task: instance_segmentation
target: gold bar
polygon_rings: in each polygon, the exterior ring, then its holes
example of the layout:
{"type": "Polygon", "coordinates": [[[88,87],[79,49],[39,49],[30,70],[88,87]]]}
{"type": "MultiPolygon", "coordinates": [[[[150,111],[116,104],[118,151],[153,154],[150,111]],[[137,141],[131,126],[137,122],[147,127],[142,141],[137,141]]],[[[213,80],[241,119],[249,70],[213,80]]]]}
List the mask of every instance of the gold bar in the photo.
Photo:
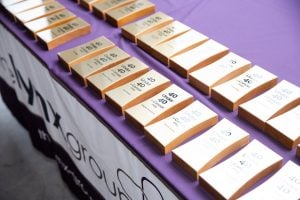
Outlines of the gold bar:
{"type": "Polygon", "coordinates": [[[104,52],[114,47],[116,45],[115,44],[105,37],[103,36],[102,36],[83,44],[75,47],[58,53],[58,57],[63,66],[70,71],[72,66],[73,66],[89,59],[96,56],[96,55],[104,52]]]}
{"type": "Polygon", "coordinates": [[[46,16],[62,10],[64,9],[64,6],[62,5],[58,2],[54,1],[55,2],[50,2],[41,6],[16,14],[17,21],[19,21],[23,24],[30,21],[46,16]]]}
{"type": "Polygon", "coordinates": [[[295,163],[291,161],[288,161],[283,167],[270,178],[263,183],[241,197],[239,200],[251,200],[264,199],[281,200],[285,199],[286,200],[299,199],[300,195],[300,185],[298,180],[300,179],[300,166],[295,163]]]}
{"type": "Polygon", "coordinates": [[[244,119],[258,128],[264,131],[266,125],[266,121],[271,119],[283,113],[300,104],[300,96],[299,87],[293,84],[283,80],[272,88],[262,94],[239,106],[238,112],[238,116],[244,119]]]}
{"type": "Polygon", "coordinates": [[[107,18],[107,22],[108,22],[114,26],[119,27],[129,23],[139,18],[146,16],[155,12],[155,5],[152,3],[146,0],[140,0],[132,3],[119,8],[107,12],[106,16],[107,18]]]}
{"type": "MultiPolygon", "coordinates": [[[[291,150],[294,148],[296,148],[299,143],[300,145],[300,105],[299,105],[294,108],[278,116],[267,121],[266,124],[265,132],[281,143],[287,148],[291,150]]],[[[300,94],[299,97],[300,99],[300,94]]]]}
{"type": "Polygon", "coordinates": [[[81,5],[85,8],[92,12],[93,10],[93,4],[104,1],[105,0],[80,0],[79,4],[80,2],[80,6],[81,5]]]}
{"type": "Polygon", "coordinates": [[[67,10],[62,10],[62,11],[55,13],[52,14],[42,18],[36,19],[36,20],[25,23],[24,25],[31,33],[36,40],[37,38],[37,33],[47,29],[50,29],[54,27],[62,24],[66,22],[76,18],[76,17],[74,14],[67,10]]]}
{"type": "Polygon", "coordinates": [[[107,102],[111,104],[117,111],[123,115],[125,110],[153,96],[158,92],[161,91],[170,85],[171,81],[164,76],[157,72],[152,70],[126,84],[109,91],[105,95],[107,102]]]}
{"type": "MultiPolygon", "coordinates": [[[[175,162],[187,172],[195,179],[198,179],[200,174],[212,167],[229,155],[249,143],[250,136],[251,135],[225,118],[208,130],[192,140],[180,146],[172,151],[172,160],[175,162]]],[[[188,114],[192,117],[186,116],[193,121],[196,119],[201,123],[200,119],[205,117],[205,115],[201,115],[193,117],[195,113],[188,114]]],[[[203,112],[202,109],[197,108],[193,109],[201,114],[203,112]]],[[[162,131],[160,130],[159,132],[162,138],[162,131]]],[[[204,130],[204,127],[198,131],[204,130]]],[[[179,129],[182,127],[178,127],[179,129]]]]}
{"type": "Polygon", "coordinates": [[[189,104],[193,102],[193,96],[187,92],[176,85],[173,84],[167,88],[149,99],[142,102],[132,107],[125,110],[125,119],[132,123],[134,125],[140,130],[144,131],[145,126],[147,126],[167,117],[171,115],[180,110],[189,104]]]}
{"type": "Polygon", "coordinates": [[[216,124],[218,120],[218,115],[203,104],[198,101],[194,101],[196,102],[191,103],[183,109],[168,117],[145,127],[145,134],[146,138],[150,140],[158,149],[161,153],[166,154],[182,143],[189,138],[203,130],[216,124]]]}
{"type": "Polygon", "coordinates": [[[103,71],[126,60],[130,57],[126,52],[119,48],[119,47],[116,46],[108,50],[103,53],[96,56],[73,66],[71,69],[72,74],[76,76],[80,81],[84,83],[85,86],[87,86],[87,78],[92,75],[103,71]]]}
{"type": "Polygon", "coordinates": [[[15,15],[22,12],[32,9],[36,7],[41,6],[49,2],[53,1],[55,0],[28,0],[18,3],[14,4],[6,7],[6,10],[13,16],[15,21],[16,21],[16,19],[15,15]]]}
{"type": "Polygon", "coordinates": [[[137,45],[141,48],[147,52],[151,54],[152,50],[153,47],[169,40],[191,29],[189,27],[178,21],[175,21],[161,28],[149,33],[140,36],[137,40],[137,45]]]}
{"type": "Polygon", "coordinates": [[[197,47],[171,58],[170,61],[170,68],[176,72],[180,75],[186,78],[188,77],[188,74],[209,64],[219,59],[228,53],[229,49],[221,44],[215,41],[210,39],[197,47]]]}
{"type": "Polygon", "coordinates": [[[194,30],[189,30],[181,35],[159,45],[153,47],[152,56],[153,56],[161,62],[168,66],[169,66],[169,59],[177,55],[185,52],[198,46],[208,40],[208,37],[194,30]]]}
{"type": "Polygon", "coordinates": [[[40,42],[45,46],[46,46],[48,50],[52,49],[71,40],[72,40],[81,36],[89,33],[91,29],[90,24],[79,18],[77,18],[60,25],[53,28],[42,31],[37,33],[37,36],[40,42]]]}
{"type": "Polygon", "coordinates": [[[98,2],[94,4],[93,5],[93,12],[102,19],[106,20],[106,13],[114,9],[116,9],[123,6],[133,2],[137,0],[106,0],[103,2],[98,2]]]}
{"type": "Polygon", "coordinates": [[[97,73],[88,77],[87,80],[88,86],[90,87],[99,94],[100,94],[101,98],[105,99],[105,93],[108,91],[118,87],[122,85],[135,79],[150,70],[147,66],[136,58],[133,57],[123,62],[118,65],[99,73],[97,73]]]}
{"type": "Polygon", "coordinates": [[[173,21],[173,18],[167,15],[162,12],[158,12],[154,14],[140,20],[127,25],[125,25],[121,28],[122,32],[122,35],[126,38],[136,43],[137,43],[137,37],[139,37],[144,34],[151,32],[164,26],[168,24],[173,21]]]}
{"type": "Polygon", "coordinates": [[[258,141],[254,140],[248,144],[248,145],[238,152],[226,160],[222,162],[210,169],[200,174],[199,179],[200,186],[201,186],[209,192],[217,199],[227,199],[231,200],[239,198],[246,190],[264,177],[280,168],[282,164],[282,157],[269,148],[258,141]]]}
{"type": "Polygon", "coordinates": [[[277,82],[277,76],[269,72],[258,66],[254,66],[242,74],[235,78],[217,86],[212,88],[211,97],[216,101],[228,109],[228,110],[233,111],[237,109],[239,105],[249,100],[255,96],[261,93],[274,86],[277,82]]]}
{"type": "Polygon", "coordinates": [[[218,60],[209,65],[199,69],[189,74],[189,83],[196,88],[207,95],[211,95],[211,88],[221,84],[232,79],[248,70],[251,66],[251,62],[231,52],[218,60]]]}

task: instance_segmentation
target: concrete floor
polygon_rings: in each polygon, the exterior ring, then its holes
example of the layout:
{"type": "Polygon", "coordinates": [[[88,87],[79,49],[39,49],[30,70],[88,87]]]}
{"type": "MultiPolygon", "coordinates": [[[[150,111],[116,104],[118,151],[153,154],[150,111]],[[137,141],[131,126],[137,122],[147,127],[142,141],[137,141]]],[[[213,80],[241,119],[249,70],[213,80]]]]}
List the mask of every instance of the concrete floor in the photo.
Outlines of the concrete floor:
{"type": "Polygon", "coordinates": [[[62,180],[55,161],[47,158],[42,154],[33,148],[27,132],[14,118],[4,104],[0,94],[0,200],[54,200],[72,200],[76,198],[70,191],[62,180]]]}

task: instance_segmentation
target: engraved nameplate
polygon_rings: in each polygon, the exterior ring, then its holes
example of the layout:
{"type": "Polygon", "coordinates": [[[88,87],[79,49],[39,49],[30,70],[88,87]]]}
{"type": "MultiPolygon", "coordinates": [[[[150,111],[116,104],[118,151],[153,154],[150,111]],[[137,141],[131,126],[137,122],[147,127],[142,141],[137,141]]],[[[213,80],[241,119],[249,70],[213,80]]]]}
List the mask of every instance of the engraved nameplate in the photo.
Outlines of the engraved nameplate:
{"type": "Polygon", "coordinates": [[[238,199],[241,200],[255,200],[262,199],[281,200],[299,200],[300,194],[300,167],[296,164],[291,161],[288,161],[283,167],[270,178],[265,182],[256,188],[240,198],[238,199]]]}
{"type": "Polygon", "coordinates": [[[238,116],[246,120],[250,123],[263,130],[265,129],[265,122],[270,119],[277,116],[294,107],[300,104],[300,91],[299,87],[287,81],[283,80],[271,89],[260,95],[245,103],[240,105],[238,111],[238,116]]]}
{"type": "Polygon", "coordinates": [[[187,92],[176,85],[173,84],[167,88],[149,99],[126,110],[125,111],[125,118],[129,121],[139,129],[144,131],[144,127],[156,122],[169,116],[178,111],[193,101],[192,95],[187,92]]]}
{"type": "Polygon", "coordinates": [[[89,11],[93,11],[93,4],[104,1],[105,0],[80,0],[80,4],[84,7],[88,9],[89,11]]]}
{"type": "Polygon", "coordinates": [[[145,132],[146,138],[150,140],[154,144],[155,144],[159,151],[164,154],[168,153],[183,142],[194,135],[207,128],[217,123],[218,119],[218,115],[203,104],[199,101],[195,101],[189,105],[176,113],[164,119],[146,127],[145,132]]]}
{"type": "Polygon", "coordinates": [[[50,29],[47,29],[43,31],[37,33],[37,36],[39,40],[43,45],[47,47],[48,50],[52,49],[71,40],[72,40],[81,36],[89,33],[91,29],[90,24],[79,18],[77,18],[60,25],[50,29]]]}
{"type": "Polygon", "coordinates": [[[280,142],[286,147],[290,149],[292,149],[298,145],[296,144],[300,144],[300,105],[298,105],[298,106],[285,113],[282,114],[274,118],[267,121],[266,125],[265,132],[280,142]]]}
{"type": "Polygon", "coordinates": [[[207,191],[211,192],[217,199],[236,199],[241,196],[243,192],[254,184],[262,178],[272,172],[280,168],[282,161],[282,157],[258,141],[254,139],[252,142],[231,157],[208,170],[200,174],[199,179],[200,185],[204,187],[207,191]]]}
{"type": "Polygon", "coordinates": [[[67,10],[62,10],[62,11],[54,13],[45,17],[37,19],[36,20],[25,23],[24,25],[32,34],[35,39],[37,39],[37,33],[47,29],[49,29],[64,23],[73,19],[77,17],[74,14],[67,10]]]}
{"type": "Polygon", "coordinates": [[[16,15],[17,20],[21,22],[23,24],[30,21],[46,16],[56,12],[60,11],[64,9],[64,6],[62,5],[58,2],[54,1],[55,2],[50,2],[41,6],[25,11],[17,14],[16,15]]]}
{"type": "Polygon", "coordinates": [[[210,39],[202,44],[184,53],[178,55],[170,59],[170,68],[176,72],[180,75],[187,78],[189,73],[196,70],[201,68],[219,59],[228,53],[229,49],[221,44],[215,41],[210,39]]]}
{"type": "Polygon", "coordinates": [[[170,85],[171,81],[164,76],[157,72],[152,70],[126,84],[107,92],[105,95],[106,100],[116,108],[118,112],[124,114],[124,110],[137,104],[155,95],[156,93],[161,91],[170,85]]]}
{"type": "MultiPolygon", "coordinates": [[[[173,161],[174,161],[196,179],[198,179],[199,174],[207,170],[212,167],[221,160],[227,156],[231,153],[237,150],[249,142],[249,134],[225,118],[218,123],[207,131],[201,134],[201,135],[187,143],[173,150],[172,153],[173,161]]],[[[162,135],[166,134],[162,131],[160,131],[161,136],[162,135]]],[[[201,110],[198,111],[201,112],[201,110]]]]}
{"type": "Polygon", "coordinates": [[[121,28],[122,32],[122,35],[126,38],[136,43],[137,43],[137,37],[139,37],[144,34],[151,32],[164,26],[173,21],[173,18],[169,16],[162,12],[158,12],[156,13],[131,24],[125,25],[121,28]]]}
{"type": "Polygon", "coordinates": [[[102,98],[105,98],[105,94],[106,92],[122,85],[135,79],[145,73],[149,70],[148,66],[143,63],[137,59],[133,57],[115,66],[100,73],[95,74],[87,78],[88,86],[95,90],[98,94],[99,93],[102,98]]]}
{"type": "Polygon", "coordinates": [[[110,41],[110,40],[103,36],[100,37],[86,43],[73,48],[58,53],[58,58],[69,71],[71,67],[81,62],[96,56],[96,55],[108,50],[114,47],[114,43],[110,41]]]}
{"type": "Polygon", "coordinates": [[[148,1],[144,0],[139,0],[124,6],[117,9],[112,10],[108,12],[107,13],[106,18],[107,16],[107,22],[108,22],[114,26],[119,27],[129,23],[137,19],[150,14],[154,13],[155,9],[155,5],[152,3],[148,1]]]}
{"type": "Polygon", "coordinates": [[[96,15],[105,20],[106,20],[106,13],[111,10],[116,9],[122,6],[126,5],[135,1],[137,0],[106,0],[104,1],[98,2],[94,4],[93,5],[93,11],[96,15]]]}
{"type": "Polygon", "coordinates": [[[172,57],[189,50],[195,47],[208,40],[208,37],[194,30],[189,30],[181,35],[159,45],[153,47],[153,51],[151,52],[154,57],[166,65],[169,66],[169,59],[172,57]]]}
{"type": "Polygon", "coordinates": [[[250,68],[251,64],[251,62],[231,52],[226,55],[220,59],[207,66],[193,72],[189,74],[189,83],[204,93],[208,95],[212,94],[211,93],[211,88],[227,81],[241,74],[250,68]]]}
{"type": "Polygon", "coordinates": [[[255,66],[247,71],[235,78],[217,86],[212,88],[211,93],[211,97],[231,111],[236,110],[240,104],[245,102],[275,85],[277,82],[277,76],[269,72],[258,66],[255,66]]]}
{"type": "Polygon", "coordinates": [[[137,45],[143,49],[147,52],[151,54],[152,48],[153,47],[169,40],[191,29],[189,27],[182,23],[178,21],[174,21],[167,25],[152,32],[139,36],[137,40],[137,45]]]}
{"type": "Polygon", "coordinates": [[[15,15],[18,13],[26,11],[42,5],[49,2],[53,1],[55,0],[26,0],[6,7],[6,10],[13,16],[16,21],[15,15]]]}
{"type": "Polygon", "coordinates": [[[71,68],[72,74],[73,74],[83,82],[85,86],[87,86],[87,82],[86,78],[89,76],[93,75],[93,74],[101,72],[109,68],[122,62],[130,57],[127,53],[118,47],[117,48],[116,46],[112,48],[99,55],[75,65],[71,68]]]}

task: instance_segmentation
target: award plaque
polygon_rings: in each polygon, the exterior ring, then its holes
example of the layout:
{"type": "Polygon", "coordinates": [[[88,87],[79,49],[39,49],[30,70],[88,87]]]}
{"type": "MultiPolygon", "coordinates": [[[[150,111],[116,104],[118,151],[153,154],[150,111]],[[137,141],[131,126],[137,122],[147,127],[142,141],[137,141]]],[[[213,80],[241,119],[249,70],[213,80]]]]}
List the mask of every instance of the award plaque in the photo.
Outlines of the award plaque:
{"type": "Polygon", "coordinates": [[[25,0],[1,0],[0,2],[2,5],[2,6],[6,7],[20,2],[25,0]]]}
{"type": "Polygon", "coordinates": [[[15,15],[17,19],[17,21],[21,22],[23,24],[30,21],[43,17],[44,17],[53,13],[60,11],[64,9],[64,6],[59,3],[60,2],[53,1],[38,7],[22,12],[15,15]]]}
{"type": "Polygon", "coordinates": [[[172,57],[189,50],[199,45],[208,40],[208,37],[194,30],[189,30],[181,35],[159,45],[153,47],[153,51],[151,52],[154,57],[166,65],[169,66],[169,59],[172,57]]]}
{"type": "Polygon", "coordinates": [[[89,33],[91,29],[90,24],[79,18],[76,18],[72,20],[50,29],[47,29],[43,31],[37,33],[38,40],[49,50],[54,48],[69,41],[89,33]]]}
{"type": "Polygon", "coordinates": [[[37,39],[37,33],[47,29],[49,29],[59,25],[76,18],[76,17],[74,14],[67,10],[62,10],[62,11],[51,14],[45,17],[40,18],[33,21],[28,22],[23,25],[32,33],[32,34],[35,39],[37,39]]]}
{"type": "Polygon", "coordinates": [[[155,5],[152,3],[146,0],[139,0],[134,2],[116,9],[107,12],[106,16],[107,18],[107,22],[108,22],[114,26],[119,27],[129,23],[139,18],[146,16],[155,12],[155,5]]]}
{"type": "MultiPolygon", "coordinates": [[[[218,123],[207,131],[196,138],[172,151],[172,157],[174,161],[193,177],[198,180],[199,174],[207,170],[212,167],[221,160],[230,154],[239,149],[244,145],[248,144],[249,140],[249,134],[225,118],[218,123]]],[[[161,136],[165,134],[164,132],[160,132],[161,136]]]]}
{"type": "Polygon", "coordinates": [[[300,167],[296,164],[289,160],[283,167],[270,178],[259,186],[253,190],[242,196],[239,200],[256,200],[261,199],[261,200],[265,199],[265,200],[269,199],[274,200],[299,200],[300,194],[300,167]]]}
{"type": "Polygon", "coordinates": [[[102,36],[95,39],[84,44],[78,46],[58,53],[58,57],[60,61],[64,66],[64,67],[70,71],[72,66],[73,66],[93,57],[94,57],[98,54],[102,53],[114,47],[114,43],[110,41],[110,40],[103,36],[102,36]]]}
{"type": "Polygon", "coordinates": [[[93,4],[104,1],[105,0],[80,0],[80,2],[79,3],[84,7],[90,11],[93,11],[93,4]]]}
{"type": "Polygon", "coordinates": [[[116,9],[123,6],[133,2],[137,0],[105,0],[103,1],[97,2],[94,4],[93,5],[93,12],[102,19],[106,20],[106,13],[111,10],[116,9]]]}
{"type": "Polygon", "coordinates": [[[238,111],[238,116],[244,119],[255,126],[264,131],[266,121],[281,114],[294,107],[300,104],[300,100],[299,87],[284,80],[278,84],[271,89],[260,95],[245,103],[240,105],[238,111]]]}
{"type": "Polygon", "coordinates": [[[282,163],[282,157],[261,143],[256,140],[254,140],[248,144],[248,145],[228,159],[220,163],[204,172],[200,174],[199,178],[199,182],[201,186],[202,186],[216,198],[219,199],[227,199],[231,200],[236,199],[242,195],[244,191],[261,179],[272,172],[280,168],[282,163]]]}
{"type": "Polygon", "coordinates": [[[201,68],[219,59],[228,53],[229,49],[221,44],[215,41],[210,39],[202,44],[184,53],[178,55],[170,59],[170,68],[176,72],[180,75],[187,78],[189,73],[196,70],[201,68]]]}
{"type": "Polygon", "coordinates": [[[15,16],[16,14],[32,9],[36,7],[41,6],[49,2],[55,1],[53,0],[25,0],[27,1],[22,1],[18,3],[7,6],[6,9],[13,17],[15,21],[17,20],[15,16]]]}
{"type": "Polygon", "coordinates": [[[218,115],[203,104],[199,101],[195,101],[191,103],[186,107],[172,115],[166,118],[151,125],[145,127],[145,134],[146,138],[150,140],[158,149],[158,150],[164,154],[168,153],[176,147],[194,135],[207,128],[217,123],[218,119],[218,115]]]}
{"type": "Polygon", "coordinates": [[[156,30],[152,32],[139,36],[137,40],[137,45],[144,50],[150,54],[151,54],[152,50],[153,47],[169,40],[191,29],[189,27],[182,23],[178,21],[173,21],[167,25],[156,30]]]}
{"type": "Polygon", "coordinates": [[[150,70],[150,71],[137,78],[130,82],[126,83],[126,84],[109,91],[105,95],[105,99],[120,113],[124,114],[125,109],[127,109],[142,102],[143,101],[151,97],[168,87],[171,83],[169,79],[154,70],[150,70]]]}
{"type": "Polygon", "coordinates": [[[216,101],[227,108],[228,110],[233,111],[237,109],[240,104],[245,102],[257,95],[274,86],[277,82],[277,76],[269,72],[258,66],[254,66],[242,74],[235,78],[217,86],[212,88],[211,93],[211,97],[216,101]]]}
{"type": "Polygon", "coordinates": [[[100,73],[95,74],[87,78],[87,80],[88,86],[98,93],[100,93],[101,98],[105,98],[105,94],[106,92],[122,85],[135,79],[145,73],[149,70],[148,66],[143,63],[137,59],[133,57],[131,57],[131,58],[123,62],[118,65],[108,69],[100,73]]]}
{"type": "Polygon", "coordinates": [[[125,111],[125,119],[127,120],[137,127],[138,129],[143,131],[145,127],[169,116],[173,114],[186,106],[192,102],[193,102],[193,96],[173,83],[172,85],[162,91],[154,96],[126,110],[125,111]]]}
{"type": "Polygon", "coordinates": [[[86,87],[87,85],[87,77],[92,75],[103,71],[126,60],[131,57],[126,53],[126,52],[119,48],[119,47],[116,46],[108,50],[103,53],[96,56],[92,58],[75,65],[71,68],[71,72],[81,81],[83,82],[86,87]]]}
{"type": "Polygon", "coordinates": [[[233,78],[243,73],[249,69],[251,65],[251,62],[231,52],[226,55],[220,59],[207,66],[193,72],[189,74],[189,83],[196,88],[202,92],[208,95],[212,94],[211,93],[211,88],[232,79],[233,78]]]}
{"type": "Polygon", "coordinates": [[[266,122],[266,125],[265,132],[270,135],[281,143],[286,147],[289,149],[293,149],[294,148],[299,144],[300,144],[300,105],[298,105],[298,106],[285,113],[273,118],[266,122]]]}
{"type": "Polygon", "coordinates": [[[151,15],[147,17],[133,23],[126,25],[125,25],[121,28],[122,32],[122,35],[129,40],[134,42],[137,43],[137,37],[139,37],[144,34],[151,32],[164,26],[168,24],[173,21],[173,18],[161,12],[157,12],[157,13],[151,15]]]}

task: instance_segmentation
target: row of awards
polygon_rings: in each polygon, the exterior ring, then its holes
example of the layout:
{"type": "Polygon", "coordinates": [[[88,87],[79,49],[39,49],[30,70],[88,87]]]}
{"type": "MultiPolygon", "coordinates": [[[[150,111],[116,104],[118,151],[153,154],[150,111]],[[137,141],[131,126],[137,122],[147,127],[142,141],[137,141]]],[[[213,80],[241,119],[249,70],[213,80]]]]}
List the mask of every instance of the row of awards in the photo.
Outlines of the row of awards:
{"type": "MultiPolygon", "coordinates": [[[[223,199],[255,199],[259,197],[274,195],[274,199],[297,199],[300,195],[300,167],[291,161],[287,162],[276,174],[257,188],[242,196],[251,186],[264,177],[277,170],[282,166],[283,158],[265,145],[254,139],[250,143],[250,134],[246,132],[225,118],[218,122],[218,115],[202,103],[194,99],[192,95],[176,85],[172,84],[170,80],[159,73],[151,69],[139,60],[129,55],[105,37],[100,37],[92,41],[62,52],[58,52],[58,58],[65,68],[83,84],[93,89],[127,120],[139,130],[144,133],[146,138],[163,154],[172,153],[172,160],[198,181],[200,185],[212,193],[215,197],[223,199]],[[181,145],[186,140],[205,130],[207,130],[185,144],[181,145]]],[[[295,106],[300,97],[299,88],[291,83],[283,80],[263,94],[243,104],[243,117],[262,126],[265,131],[273,136],[289,148],[295,147],[299,143],[299,139],[300,105],[295,106]],[[256,107],[248,109],[253,103],[256,107]]],[[[265,87],[260,87],[256,80],[267,75],[275,76],[258,67],[248,68],[247,78],[256,83],[255,89],[257,94],[263,91],[265,87]]],[[[204,68],[212,67],[215,65],[209,65],[204,68]]]]}

